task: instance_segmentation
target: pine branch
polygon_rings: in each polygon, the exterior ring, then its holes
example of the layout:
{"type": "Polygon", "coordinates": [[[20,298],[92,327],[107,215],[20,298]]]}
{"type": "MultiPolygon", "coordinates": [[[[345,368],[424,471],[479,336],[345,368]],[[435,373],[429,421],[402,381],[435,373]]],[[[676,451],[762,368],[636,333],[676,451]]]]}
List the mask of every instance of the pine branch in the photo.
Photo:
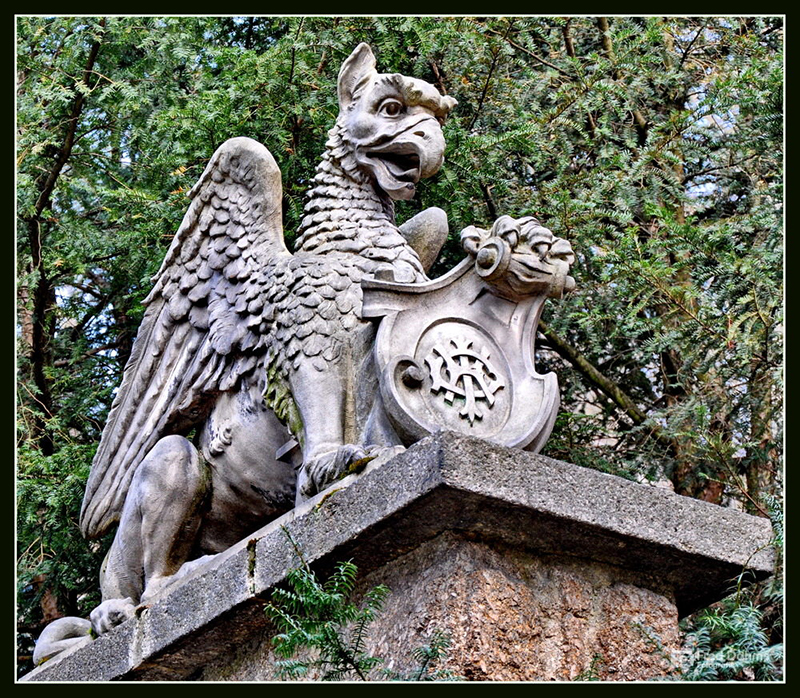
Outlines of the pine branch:
{"type": "Polygon", "coordinates": [[[491,29],[487,29],[488,32],[499,35],[510,45],[529,56],[539,63],[548,67],[556,71],[566,77],[571,78],[571,75],[566,71],[554,64],[542,58],[529,49],[517,43],[508,37],[508,31],[504,36],[496,30],[491,29]]]}
{"type": "MultiPolygon", "coordinates": [[[[47,208],[59,177],[71,154],[74,145],[79,120],[85,106],[86,96],[82,91],[76,90],[63,140],[52,166],[45,176],[39,179],[40,184],[39,193],[32,214],[21,218],[26,224],[33,271],[37,277],[32,296],[32,309],[31,346],[29,357],[33,379],[39,394],[39,401],[47,415],[54,411],[49,379],[45,370],[51,359],[49,346],[52,334],[50,310],[55,304],[55,294],[44,263],[43,246],[42,214],[47,208]]],[[[53,453],[54,446],[52,438],[46,430],[44,417],[36,417],[34,426],[42,453],[47,456],[53,453]]],[[[100,48],[100,40],[93,42],[84,68],[82,81],[88,86],[100,48]]],[[[104,17],[100,26],[106,26],[104,17]]]]}
{"type": "MultiPolygon", "coordinates": [[[[39,196],[36,201],[34,218],[38,218],[47,206],[58,179],[64,166],[71,155],[76,136],[78,123],[84,108],[87,95],[78,90],[72,103],[67,121],[67,129],[61,146],[56,156],[54,163],[41,187],[39,196]]],[[[94,67],[101,45],[100,41],[96,39],[91,46],[81,81],[88,87],[89,81],[94,72],[94,67]]],[[[105,17],[100,20],[100,26],[105,27],[105,17]]]]}
{"type": "MultiPolygon", "coordinates": [[[[602,37],[601,41],[604,53],[612,66],[612,76],[615,81],[619,81],[621,76],[619,70],[616,66],[615,54],[608,21],[607,17],[597,17],[597,27],[601,31],[602,37]]],[[[646,143],[648,131],[648,122],[638,108],[631,110],[637,134],[637,141],[639,146],[643,147],[646,143]]]]}
{"type": "MultiPolygon", "coordinates": [[[[637,426],[642,424],[647,420],[647,416],[625,392],[615,383],[607,377],[590,361],[555,332],[544,322],[539,320],[539,329],[547,340],[550,346],[615,403],[637,426]]],[[[677,451],[676,446],[672,440],[665,436],[657,426],[653,424],[651,435],[672,453],[677,451]]]]}
{"type": "MultiPolygon", "coordinates": [[[[118,348],[121,342],[119,341],[107,343],[93,348],[83,353],[78,359],[80,361],[107,350],[116,349],[118,348]]],[[[60,359],[55,361],[53,365],[56,367],[64,367],[74,364],[74,359],[60,359]]]]}
{"type": "MultiPolygon", "coordinates": [[[[486,99],[490,82],[497,65],[500,54],[499,50],[496,49],[492,51],[492,59],[490,67],[484,83],[478,105],[468,127],[467,131],[471,131],[476,121],[486,99]]],[[[508,35],[514,23],[510,21],[503,37],[505,39],[508,35]]]]}

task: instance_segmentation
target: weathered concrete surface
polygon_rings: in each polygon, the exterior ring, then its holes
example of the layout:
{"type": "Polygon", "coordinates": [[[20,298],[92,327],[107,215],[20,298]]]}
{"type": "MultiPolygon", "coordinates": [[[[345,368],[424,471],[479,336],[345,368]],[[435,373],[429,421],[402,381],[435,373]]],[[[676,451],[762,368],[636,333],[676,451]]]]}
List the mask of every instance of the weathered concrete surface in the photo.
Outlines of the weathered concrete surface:
{"type": "MultiPolygon", "coordinates": [[[[676,618],[723,596],[745,565],[761,578],[772,571],[771,530],[766,520],[554,460],[442,432],[421,442],[388,462],[342,481],[189,574],[184,582],[138,610],[137,616],[94,642],[34,670],[24,680],[212,680],[233,662],[238,649],[260,647],[268,634],[262,602],[298,560],[287,534],[323,574],[338,560],[353,559],[368,585],[387,578],[392,589],[383,632],[373,635],[380,652],[399,643],[405,652],[414,633],[423,636],[433,620],[452,632],[459,670],[471,679],[569,678],[602,654],[610,678],[641,677],[658,666],[644,656],[643,628],[653,629],[667,646],[675,646],[676,618]]],[[[253,667],[230,673],[227,678],[246,680],[253,667]]]]}
{"type": "MultiPolygon", "coordinates": [[[[640,577],[610,565],[560,556],[540,556],[515,549],[468,540],[447,533],[371,575],[365,583],[385,583],[393,592],[374,630],[376,656],[391,657],[390,668],[407,674],[415,666],[409,650],[423,644],[434,628],[446,631],[451,639],[447,668],[466,679],[503,681],[570,680],[593,667],[599,679],[639,680],[663,676],[670,668],[663,654],[653,651],[652,637],[657,637],[666,652],[678,652],[680,642],[676,608],[666,588],[660,593],[642,585],[640,577]]],[[[655,578],[648,586],[658,587],[655,578]]]]}
{"type": "MultiPolygon", "coordinates": [[[[408,677],[417,665],[411,650],[428,642],[434,630],[446,631],[452,644],[444,667],[467,680],[518,681],[574,680],[590,669],[595,677],[610,680],[641,680],[665,676],[671,672],[670,656],[676,657],[680,647],[676,608],[667,589],[661,593],[642,586],[641,576],[610,565],[567,557],[544,556],[470,539],[448,531],[363,577],[359,588],[363,591],[382,583],[392,590],[378,619],[371,626],[369,652],[387,660],[384,667],[408,677]]],[[[197,679],[212,681],[263,681],[276,679],[270,632],[267,628],[235,653],[204,666],[197,679]]],[[[658,587],[657,579],[650,579],[650,586],[658,587]]]]}

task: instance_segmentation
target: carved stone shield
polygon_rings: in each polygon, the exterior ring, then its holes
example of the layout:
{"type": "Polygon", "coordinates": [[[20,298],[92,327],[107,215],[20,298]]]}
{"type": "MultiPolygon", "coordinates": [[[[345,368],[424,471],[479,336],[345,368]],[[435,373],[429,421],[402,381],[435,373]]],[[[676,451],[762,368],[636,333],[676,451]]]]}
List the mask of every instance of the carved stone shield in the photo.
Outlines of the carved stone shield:
{"type": "Polygon", "coordinates": [[[537,324],[548,292],[531,295],[504,294],[488,281],[469,257],[449,273],[428,283],[404,284],[381,280],[363,280],[363,318],[381,318],[374,349],[383,405],[390,422],[406,446],[437,430],[451,430],[491,441],[501,445],[539,451],[552,429],[560,402],[556,374],[539,375],[535,370],[534,353],[537,324]]]}

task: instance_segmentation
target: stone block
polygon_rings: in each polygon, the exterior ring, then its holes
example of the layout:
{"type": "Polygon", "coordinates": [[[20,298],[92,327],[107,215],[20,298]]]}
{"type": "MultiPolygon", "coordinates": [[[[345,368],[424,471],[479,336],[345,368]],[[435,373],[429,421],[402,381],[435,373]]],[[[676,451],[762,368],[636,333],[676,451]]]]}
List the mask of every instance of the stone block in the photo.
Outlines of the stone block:
{"type": "Polygon", "coordinates": [[[449,667],[470,680],[570,680],[591,667],[608,679],[632,680],[663,676],[669,665],[654,648],[658,642],[667,650],[678,650],[678,618],[726,595],[745,566],[759,579],[772,572],[771,526],[767,520],[537,455],[442,431],[420,442],[389,461],[349,476],[187,575],[183,581],[137,611],[137,616],[90,644],[49,661],[23,678],[27,681],[188,680],[273,680],[269,639],[273,632],[263,612],[265,601],[302,555],[324,577],[339,560],[351,559],[359,568],[362,590],[383,582],[392,589],[385,611],[372,630],[373,649],[400,672],[410,668],[408,651],[439,627],[453,638],[449,667]]]}

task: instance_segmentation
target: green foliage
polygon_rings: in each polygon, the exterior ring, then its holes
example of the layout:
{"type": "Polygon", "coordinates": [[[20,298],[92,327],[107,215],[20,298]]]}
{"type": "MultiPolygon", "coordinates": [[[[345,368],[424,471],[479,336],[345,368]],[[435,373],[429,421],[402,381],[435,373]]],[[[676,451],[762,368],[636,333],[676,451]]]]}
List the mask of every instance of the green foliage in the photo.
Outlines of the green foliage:
{"type": "Polygon", "coordinates": [[[765,611],[750,599],[744,600],[738,595],[734,595],[716,605],[699,613],[692,621],[686,637],[687,658],[684,664],[681,679],[691,681],[733,681],[737,680],[778,681],[783,678],[783,642],[771,643],[770,633],[765,629],[765,611]]]}
{"type": "Polygon", "coordinates": [[[461,676],[448,669],[437,668],[447,657],[451,644],[450,636],[446,632],[436,629],[432,634],[429,642],[413,649],[410,656],[418,665],[409,672],[405,674],[389,670],[384,670],[385,679],[396,681],[453,681],[462,680],[461,676]]]}
{"type": "Polygon", "coordinates": [[[437,664],[445,658],[449,647],[449,637],[440,631],[434,633],[429,643],[413,650],[412,655],[418,666],[406,675],[380,668],[385,659],[372,656],[366,652],[369,626],[377,617],[389,592],[387,586],[379,585],[368,590],[358,605],[351,600],[355,587],[358,568],[350,561],[340,562],[324,584],[303,560],[302,566],[289,571],[285,587],[274,590],[266,612],[280,632],[273,639],[274,651],[281,659],[275,663],[281,678],[298,679],[310,674],[324,681],[366,680],[436,681],[456,678],[449,670],[437,669],[437,664]]]}
{"type": "Polygon", "coordinates": [[[323,681],[354,679],[365,681],[381,660],[366,653],[367,627],[374,619],[389,591],[385,586],[378,586],[368,591],[361,607],[347,600],[354,587],[357,569],[350,561],[338,564],[324,585],[307,566],[292,569],[287,576],[288,589],[276,589],[265,611],[281,632],[274,639],[275,653],[285,659],[277,663],[278,671],[286,678],[297,678],[305,675],[311,670],[318,670],[323,681]],[[308,650],[312,656],[306,659],[291,659],[298,650],[308,650]]]}
{"type": "MultiPolygon", "coordinates": [[[[92,572],[86,569],[88,548],[78,532],[76,514],[79,508],[94,446],[73,444],[62,447],[55,456],[46,457],[23,446],[20,450],[17,489],[21,504],[17,512],[17,531],[21,539],[31,541],[19,555],[18,564],[24,579],[47,573],[51,584],[64,584],[66,588],[74,588],[74,575],[86,576],[92,572]]],[[[91,587],[96,586],[96,580],[92,580],[91,587]]]]}
{"type": "Polygon", "coordinates": [[[685,635],[683,660],[680,667],[680,678],[689,681],[780,681],[783,677],[784,646],[782,641],[784,612],[782,555],[783,541],[783,512],[777,501],[772,499],[768,502],[774,535],[772,543],[777,559],[775,574],[766,581],[753,583],[746,568],[736,581],[736,591],[721,601],[695,614],[683,623],[685,635]]]}
{"type": "Polygon", "coordinates": [[[600,681],[601,679],[599,672],[605,661],[602,655],[598,654],[594,655],[588,668],[578,674],[573,680],[581,682],[600,681]]]}
{"type": "MultiPolygon", "coordinates": [[[[574,246],[576,292],[546,304],[543,319],[550,331],[538,343],[538,370],[558,372],[563,409],[545,454],[636,479],[669,479],[678,492],[723,504],[735,499],[752,514],[767,515],[769,501],[782,498],[783,386],[783,22],[781,17],[471,17],[110,17],[17,16],[17,310],[20,586],[54,590],[60,613],[74,607],[74,596],[103,553],[79,542],[74,523],[54,524],[55,511],[71,512],[65,521],[75,521],[87,468],[142,316],[142,301],[188,206],[186,195],[217,146],[231,136],[249,136],[267,145],[282,170],[284,225],[290,242],[301,218],[304,194],[337,112],[335,83],[339,66],[360,40],[372,44],[381,70],[422,77],[459,102],[445,126],[446,161],[439,175],[420,184],[417,197],[396,207],[400,223],[429,205],[447,210],[452,234],[432,274],[441,274],[462,258],[458,234],[467,225],[489,226],[497,215],[533,215],[574,246]],[[39,561],[74,560],[42,570],[39,561]],[[557,341],[575,349],[582,362],[566,354],[557,341]]],[[[43,611],[34,595],[18,597],[26,629],[42,623],[43,611]]]]}
{"type": "Polygon", "coordinates": [[[89,543],[80,536],[77,519],[95,445],[72,443],[64,445],[56,454],[47,457],[23,443],[18,452],[17,491],[19,502],[17,509],[17,596],[20,608],[17,622],[20,630],[18,650],[21,658],[19,670],[22,675],[33,668],[31,659],[34,638],[40,633],[39,620],[43,612],[53,613],[56,600],[64,614],[85,617],[101,602],[98,583],[100,566],[111,539],[89,543]]]}

